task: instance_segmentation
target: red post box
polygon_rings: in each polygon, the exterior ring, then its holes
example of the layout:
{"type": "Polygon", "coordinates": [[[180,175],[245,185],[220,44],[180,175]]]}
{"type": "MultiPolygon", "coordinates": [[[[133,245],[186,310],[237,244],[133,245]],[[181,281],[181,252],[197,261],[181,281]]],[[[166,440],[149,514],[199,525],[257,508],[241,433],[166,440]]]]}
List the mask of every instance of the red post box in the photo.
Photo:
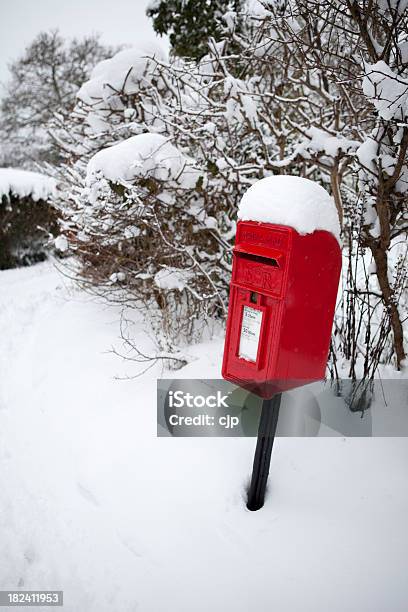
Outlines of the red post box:
{"type": "Polygon", "coordinates": [[[227,325],[222,372],[223,378],[248,389],[265,398],[294,387],[324,378],[328,354],[341,266],[341,251],[337,240],[330,232],[321,230],[302,236],[292,227],[249,221],[239,221],[237,225],[236,243],[233,253],[233,264],[227,325]]]}

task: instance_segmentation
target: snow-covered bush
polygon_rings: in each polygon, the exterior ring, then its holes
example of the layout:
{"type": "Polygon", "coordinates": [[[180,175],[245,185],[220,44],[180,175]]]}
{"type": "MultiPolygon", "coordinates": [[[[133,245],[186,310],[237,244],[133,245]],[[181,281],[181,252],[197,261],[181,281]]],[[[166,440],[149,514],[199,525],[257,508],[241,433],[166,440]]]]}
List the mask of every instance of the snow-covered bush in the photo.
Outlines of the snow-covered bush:
{"type": "MultiPolygon", "coordinates": [[[[369,11],[364,3],[348,3],[341,12],[336,2],[321,3],[316,0],[296,0],[270,3],[248,2],[239,18],[229,11],[225,18],[225,40],[209,41],[208,54],[196,62],[166,57],[156,49],[127,51],[97,65],[90,80],[81,87],[78,104],[69,124],[55,125],[54,134],[69,162],[63,178],[69,190],[63,232],[82,262],[82,276],[98,286],[107,297],[130,295],[155,300],[159,310],[168,308],[167,296],[189,299],[195,313],[209,315],[225,313],[230,267],[230,257],[238,205],[243,192],[258,179],[273,174],[293,174],[316,180],[332,192],[342,229],[345,247],[344,289],[336,320],[331,365],[334,374],[347,366],[349,375],[372,376],[380,362],[401,366],[405,356],[402,322],[406,317],[407,252],[401,241],[407,228],[406,193],[408,129],[406,125],[406,41],[407,15],[402,2],[377,2],[379,10],[369,11]],[[158,287],[161,270],[168,270],[178,283],[158,287]],[[173,159],[170,164],[159,151],[173,159]]],[[[190,317],[191,309],[179,310],[179,317],[190,317]]]]}
{"type": "Polygon", "coordinates": [[[56,211],[51,204],[51,200],[55,195],[55,182],[52,178],[32,172],[7,168],[0,168],[0,269],[5,269],[23,265],[28,265],[44,259],[47,253],[50,238],[57,234],[57,218],[56,211]]]}
{"type": "MultiPolygon", "coordinates": [[[[208,272],[200,267],[195,249],[201,241],[194,236],[198,232],[206,232],[207,228],[200,220],[197,206],[203,187],[203,176],[191,160],[182,153],[162,135],[146,133],[134,136],[120,143],[104,149],[92,157],[88,165],[85,183],[76,207],[71,210],[65,226],[70,236],[70,246],[80,257],[83,264],[83,274],[97,283],[108,283],[109,286],[124,282],[129,290],[135,289],[141,298],[155,298],[161,308],[164,299],[161,295],[162,291],[185,290],[205,301],[205,286],[208,282],[208,272]],[[177,285],[161,283],[156,281],[178,268],[177,285]],[[168,272],[162,277],[157,274],[163,271],[168,272]],[[186,242],[190,236],[191,248],[186,242]]],[[[202,238],[203,247],[206,241],[202,238]]]]}
{"type": "MultiPolygon", "coordinates": [[[[63,148],[69,162],[60,177],[67,191],[59,203],[65,217],[62,229],[71,250],[80,259],[82,279],[109,298],[126,302],[142,301],[149,306],[147,310],[166,331],[159,342],[166,351],[175,339],[190,338],[209,316],[226,311],[226,295],[230,267],[228,261],[229,244],[224,241],[212,212],[217,203],[210,201],[206,187],[208,170],[202,159],[197,163],[185,143],[172,137],[174,133],[162,117],[174,99],[170,75],[161,75],[161,67],[168,64],[163,53],[149,49],[145,50],[129,49],[96,66],[90,81],[85,83],[78,93],[79,101],[70,125],[55,125],[54,136],[63,148]]],[[[223,211],[224,224],[232,237],[231,222],[223,211]]]]}

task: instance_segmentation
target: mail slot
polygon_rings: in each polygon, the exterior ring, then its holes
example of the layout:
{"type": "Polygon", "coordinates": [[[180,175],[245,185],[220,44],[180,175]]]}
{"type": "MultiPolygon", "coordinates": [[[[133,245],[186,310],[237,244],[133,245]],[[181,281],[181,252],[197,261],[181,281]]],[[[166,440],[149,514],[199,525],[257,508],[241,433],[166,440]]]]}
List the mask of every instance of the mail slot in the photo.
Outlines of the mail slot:
{"type": "Polygon", "coordinates": [[[324,378],[328,355],[341,266],[341,251],[337,240],[329,231],[317,230],[310,234],[301,235],[291,227],[251,221],[239,221],[237,225],[236,242],[233,254],[233,264],[222,374],[225,379],[244,387],[266,398],[285,390],[324,378]]]}

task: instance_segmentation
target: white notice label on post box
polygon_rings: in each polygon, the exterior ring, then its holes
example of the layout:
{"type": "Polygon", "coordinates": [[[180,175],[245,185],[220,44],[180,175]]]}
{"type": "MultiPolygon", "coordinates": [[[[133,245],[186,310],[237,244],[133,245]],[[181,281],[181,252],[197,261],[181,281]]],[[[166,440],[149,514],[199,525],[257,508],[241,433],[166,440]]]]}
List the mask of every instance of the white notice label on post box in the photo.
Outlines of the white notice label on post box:
{"type": "Polygon", "coordinates": [[[256,362],[259,342],[263,311],[246,306],[244,306],[240,339],[239,352],[239,357],[240,357],[249,361],[256,362]]]}

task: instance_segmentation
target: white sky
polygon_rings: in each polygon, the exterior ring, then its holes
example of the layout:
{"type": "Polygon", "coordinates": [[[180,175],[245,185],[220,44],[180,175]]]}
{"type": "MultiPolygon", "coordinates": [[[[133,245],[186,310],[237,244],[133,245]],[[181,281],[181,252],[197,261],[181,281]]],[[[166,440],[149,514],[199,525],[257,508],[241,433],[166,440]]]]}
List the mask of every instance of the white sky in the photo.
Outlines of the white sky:
{"type": "Polygon", "coordinates": [[[144,13],[149,0],[0,0],[0,82],[7,80],[9,74],[7,66],[10,60],[17,58],[31,41],[40,31],[58,28],[63,36],[70,37],[99,32],[102,36],[102,41],[113,44],[135,44],[153,39],[155,35],[150,21],[144,13]]]}

